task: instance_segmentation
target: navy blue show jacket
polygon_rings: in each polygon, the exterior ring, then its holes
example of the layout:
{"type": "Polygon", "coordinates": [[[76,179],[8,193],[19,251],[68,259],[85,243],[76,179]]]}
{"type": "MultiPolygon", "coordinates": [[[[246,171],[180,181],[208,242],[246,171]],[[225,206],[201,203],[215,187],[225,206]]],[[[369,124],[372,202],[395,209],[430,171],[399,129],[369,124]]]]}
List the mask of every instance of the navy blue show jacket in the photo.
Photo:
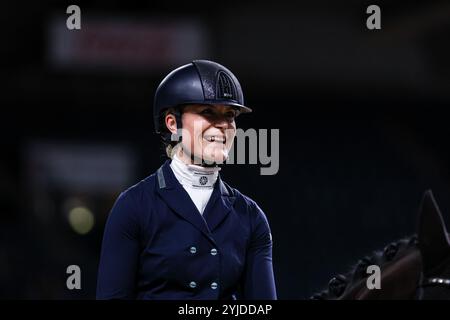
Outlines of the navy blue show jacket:
{"type": "Polygon", "coordinates": [[[214,186],[214,190],[202,216],[188,194],[177,180],[168,160],[156,172],[120,194],[109,215],[104,232],[99,267],[97,285],[97,299],[175,299],[179,300],[202,299],[277,299],[272,263],[272,240],[270,228],[266,216],[254,201],[224,183],[219,176],[214,186]]]}

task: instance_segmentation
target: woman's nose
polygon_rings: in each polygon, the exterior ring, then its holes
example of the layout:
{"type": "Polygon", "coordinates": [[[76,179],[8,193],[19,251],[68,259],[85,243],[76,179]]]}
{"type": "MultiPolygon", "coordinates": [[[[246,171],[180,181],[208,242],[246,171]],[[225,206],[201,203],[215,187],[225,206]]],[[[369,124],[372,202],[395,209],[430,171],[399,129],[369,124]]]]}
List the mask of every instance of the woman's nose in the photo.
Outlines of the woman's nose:
{"type": "Polygon", "coordinates": [[[218,128],[228,128],[230,124],[230,120],[229,122],[226,118],[221,118],[217,119],[214,123],[214,126],[218,128]]]}

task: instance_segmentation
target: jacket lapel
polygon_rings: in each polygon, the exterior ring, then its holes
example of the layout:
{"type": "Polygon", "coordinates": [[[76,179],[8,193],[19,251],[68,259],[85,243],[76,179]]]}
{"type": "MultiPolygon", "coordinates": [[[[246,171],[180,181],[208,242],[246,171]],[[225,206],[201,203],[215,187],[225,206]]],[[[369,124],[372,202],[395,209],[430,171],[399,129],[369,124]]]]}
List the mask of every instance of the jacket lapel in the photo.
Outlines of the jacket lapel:
{"type": "Polygon", "coordinates": [[[200,214],[191,199],[189,195],[178,182],[170,166],[170,160],[167,160],[157,171],[157,190],[162,199],[174,212],[197,228],[209,238],[211,233],[204,219],[200,214]]]}
{"type": "Polygon", "coordinates": [[[225,219],[228,214],[232,209],[235,198],[228,190],[222,181],[219,175],[214,187],[214,189],[210,199],[206,207],[203,215],[211,232],[225,219]]]}

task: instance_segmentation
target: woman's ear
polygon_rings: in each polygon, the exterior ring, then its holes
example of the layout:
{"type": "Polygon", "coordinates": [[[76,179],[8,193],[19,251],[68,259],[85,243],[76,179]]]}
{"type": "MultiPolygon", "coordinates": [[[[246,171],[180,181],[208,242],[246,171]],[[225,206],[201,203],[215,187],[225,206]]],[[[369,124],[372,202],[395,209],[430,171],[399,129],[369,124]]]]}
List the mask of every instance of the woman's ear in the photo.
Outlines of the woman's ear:
{"type": "Polygon", "coordinates": [[[171,114],[173,113],[168,113],[165,117],[165,122],[166,126],[171,133],[176,134],[177,132],[177,124],[175,115],[171,114]]]}

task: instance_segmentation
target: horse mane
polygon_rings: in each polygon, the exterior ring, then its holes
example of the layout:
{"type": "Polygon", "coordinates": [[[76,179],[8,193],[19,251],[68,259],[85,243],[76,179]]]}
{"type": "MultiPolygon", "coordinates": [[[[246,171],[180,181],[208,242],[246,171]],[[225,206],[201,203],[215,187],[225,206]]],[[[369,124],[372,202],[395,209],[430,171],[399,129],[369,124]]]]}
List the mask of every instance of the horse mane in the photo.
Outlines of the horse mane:
{"type": "Polygon", "coordinates": [[[382,268],[395,263],[413,253],[417,255],[419,251],[418,244],[418,238],[416,234],[412,235],[390,243],[381,250],[377,250],[357,261],[357,263],[350,267],[349,271],[344,274],[339,274],[331,279],[328,284],[328,287],[320,292],[313,295],[310,299],[315,300],[333,300],[354,299],[359,296],[360,296],[362,291],[366,290],[366,278],[370,275],[366,272],[369,265],[377,265],[382,268]]]}

